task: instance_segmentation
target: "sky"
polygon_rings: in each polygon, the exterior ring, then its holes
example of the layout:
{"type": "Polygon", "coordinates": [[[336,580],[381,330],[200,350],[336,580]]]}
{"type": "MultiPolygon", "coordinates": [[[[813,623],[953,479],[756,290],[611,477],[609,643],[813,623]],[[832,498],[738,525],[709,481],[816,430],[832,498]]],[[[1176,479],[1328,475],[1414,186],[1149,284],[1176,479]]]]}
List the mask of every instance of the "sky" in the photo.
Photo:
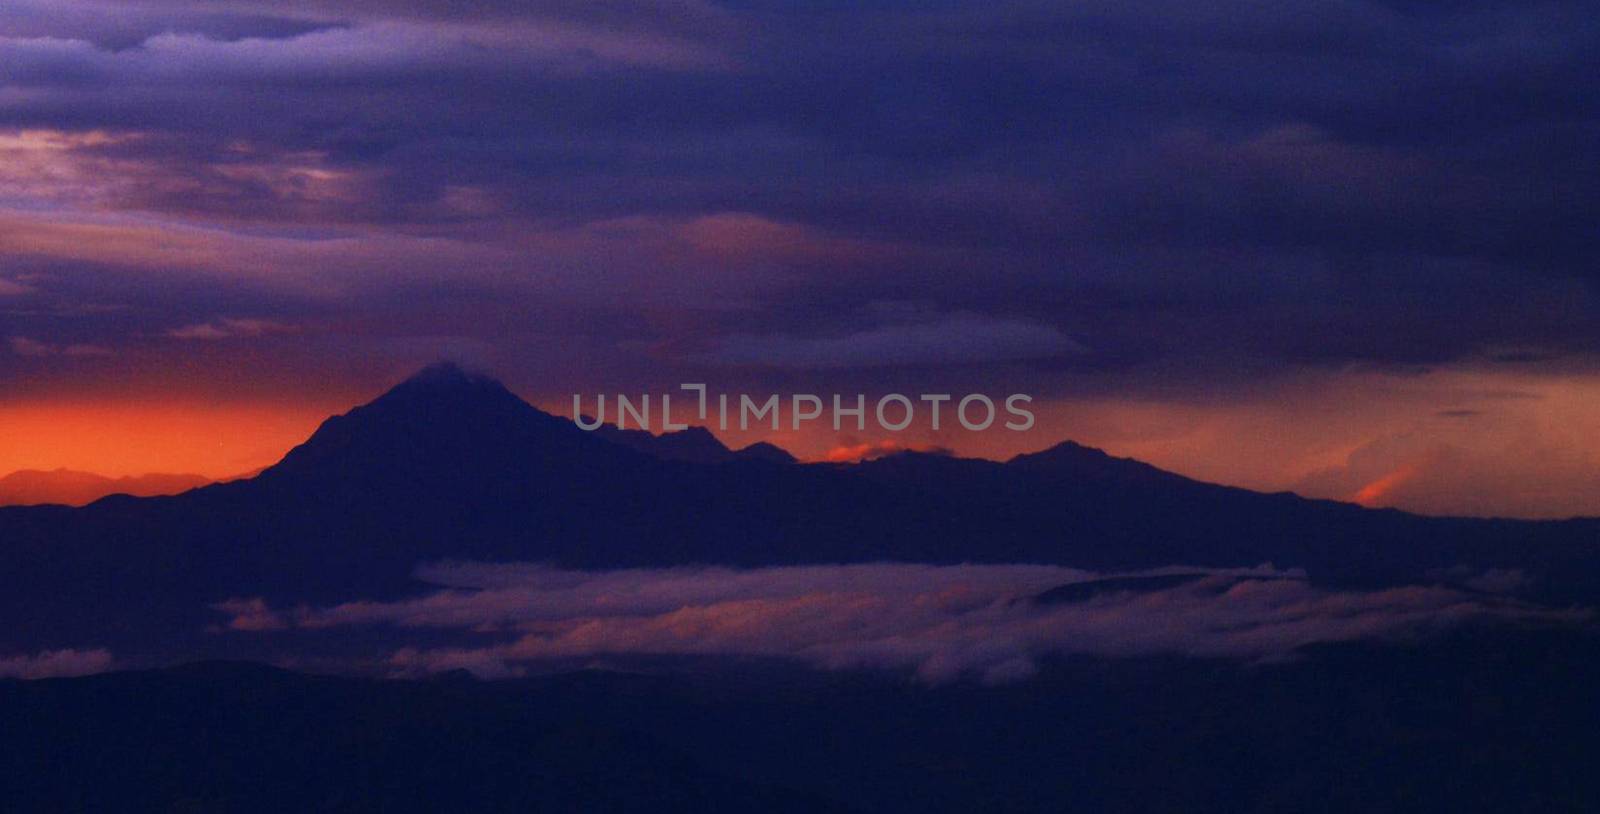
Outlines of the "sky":
{"type": "Polygon", "coordinates": [[[1207,480],[1434,512],[1545,517],[1600,513],[1600,331],[1594,214],[1600,211],[1600,21],[1580,2],[1012,2],[844,3],[442,0],[11,0],[0,7],[0,470],[64,466],[116,475],[172,470],[224,477],[268,465],[326,417],[368,399],[422,365],[446,357],[492,372],[534,403],[566,414],[572,393],[659,393],[693,381],[730,393],[1030,393],[1040,419],[1029,433],[730,433],[734,446],[770,436],[808,459],[927,447],[1001,458],[1071,438],[1207,480]]]}

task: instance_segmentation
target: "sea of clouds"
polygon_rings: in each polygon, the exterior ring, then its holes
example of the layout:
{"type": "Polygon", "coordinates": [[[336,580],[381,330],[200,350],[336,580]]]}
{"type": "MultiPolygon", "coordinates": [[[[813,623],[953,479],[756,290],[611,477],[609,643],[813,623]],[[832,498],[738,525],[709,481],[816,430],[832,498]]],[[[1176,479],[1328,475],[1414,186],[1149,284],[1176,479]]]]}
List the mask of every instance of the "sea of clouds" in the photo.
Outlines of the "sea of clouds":
{"type": "Polygon", "coordinates": [[[1264,565],[1246,569],[1167,568],[1133,574],[1102,574],[1044,565],[938,565],[893,563],[736,569],[717,567],[574,571],[533,564],[438,563],[420,568],[418,575],[437,589],[402,602],[353,601],[326,607],[275,608],[261,599],[235,599],[214,606],[230,618],[218,631],[235,632],[380,628],[415,632],[429,643],[397,647],[388,659],[393,674],[411,676],[463,668],[484,677],[517,676],[542,663],[630,656],[743,656],[790,659],[821,669],[906,669],[930,684],[970,676],[990,683],[1026,679],[1044,656],[1074,654],[1126,657],[1167,654],[1257,661],[1289,658],[1298,648],[1315,643],[1415,638],[1471,621],[1562,623],[1588,618],[1588,611],[1543,608],[1474,589],[1438,584],[1355,591],[1315,586],[1303,572],[1264,565]],[[1064,585],[1085,585],[1116,577],[1067,601],[1040,601],[1041,594],[1064,585]],[[459,633],[439,647],[439,633],[459,633]],[[1185,579],[1137,580],[1182,575],[1185,579]]]}

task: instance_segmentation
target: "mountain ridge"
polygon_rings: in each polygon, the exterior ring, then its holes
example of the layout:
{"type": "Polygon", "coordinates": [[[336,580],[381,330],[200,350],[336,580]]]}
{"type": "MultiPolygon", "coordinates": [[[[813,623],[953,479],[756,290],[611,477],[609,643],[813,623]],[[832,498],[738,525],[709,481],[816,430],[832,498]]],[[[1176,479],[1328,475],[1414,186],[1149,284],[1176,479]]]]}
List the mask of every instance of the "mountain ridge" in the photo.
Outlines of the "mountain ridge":
{"type": "Polygon", "coordinates": [[[0,477],[0,507],[42,505],[83,506],[108,496],[120,494],[136,497],[153,497],[178,494],[213,483],[213,479],[202,475],[186,473],[152,473],[115,477],[61,467],[51,470],[21,469],[0,477]]]}
{"type": "Polygon", "coordinates": [[[1315,584],[1383,587],[1498,569],[1525,572],[1529,592],[1552,602],[1600,596],[1600,523],[1433,518],[1205,483],[1069,442],[1004,462],[907,453],[854,464],[778,464],[749,457],[703,463],[648,453],[534,408],[493,380],[450,368],[432,369],[327,422],[260,476],[160,498],[114,497],[80,508],[0,508],[0,616],[18,621],[0,634],[0,648],[76,643],[100,634],[141,639],[182,635],[185,646],[207,647],[208,605],[239,596],[262,596],[281,603],[334,603],[356,596],[379,599],[412,595],[423,588],[413,574],[420,563],[443,560],[528,561],[575,569],[653,568],[697,565],[754,566],[870,562],[1051,564],[1109,572],[1174,565],[1303,568],[1315,584]]]}

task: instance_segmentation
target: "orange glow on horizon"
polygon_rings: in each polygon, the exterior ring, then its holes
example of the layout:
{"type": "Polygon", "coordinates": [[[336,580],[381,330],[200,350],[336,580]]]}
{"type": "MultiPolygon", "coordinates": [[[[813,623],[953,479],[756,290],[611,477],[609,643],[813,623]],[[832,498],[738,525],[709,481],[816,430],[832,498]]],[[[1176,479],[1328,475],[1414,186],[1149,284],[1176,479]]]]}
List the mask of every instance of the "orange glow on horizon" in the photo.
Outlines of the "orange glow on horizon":
{"type": "Polygon", "coordinates": [[[62,468],[118,477],[151,473],[196,474],[215,479],[229,478],[272,464],[311,434],[330,411],[300,405],[238,404],[74,403],[0,404],[0,475],[23,469],[52,470],[62,468]]]}
{"type": "Polygon", "coordinates": [[[941,450],[943,448],[933,445],[905,444],[893,439],[885,439],[872,443],[866,443],[836,447],[830,450],[823,456],[822,460],[835,463],[850,463],[863,461],[871,458],[905,451],[926,452],[941,450]]]}
{"type": "MultiPolygon", "coordinates": [[[[1107,398],[1037,402],[1038,425],[1026,432],[912,428],[902,433],[835,431],[828,421],[809,422],[800,428],[709,429],[733,450],[765,440],[806,461],[851,461],[900,449],[949,449],[957,455],[1002,460],[1071,440],[1202,480],[1266,491],[1291,490],[1301,494],[1437,514],[1492,514],[1529,517],[1600,515],[1600,447],[1599,376],[1512,376],[1463,371],[1416,377],[1346,374],[1281,387],[1252,398],[1210,404],[1107,398]]],[[[0,402],[0,476],[21,469],[73,469],[114,477],[155,473],[230,478],[270,465],[312,434],[321,421],[379,395],[382,385],[359,392],[296,394],[286,381],[276,395],[258,399],[185,396],[166,402],[151,392],[129,397],[94,394],[0,402]]],[[[533,397],[532,402],[558,417],[570,415],[570,399],[533,397]]]]}

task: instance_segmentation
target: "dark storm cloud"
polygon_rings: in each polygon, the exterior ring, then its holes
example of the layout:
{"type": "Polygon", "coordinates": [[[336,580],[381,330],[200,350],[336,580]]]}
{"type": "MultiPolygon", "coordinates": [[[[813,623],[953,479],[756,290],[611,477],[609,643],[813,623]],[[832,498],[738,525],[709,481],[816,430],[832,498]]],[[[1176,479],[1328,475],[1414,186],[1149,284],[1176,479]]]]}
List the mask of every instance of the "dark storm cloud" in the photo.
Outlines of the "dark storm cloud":
{"type": "MultiPolygon", "coordinates": [[[[4,200],[83,211],[137,212],[300,240],[388,234],[452,245],[393,260],[414,275],[469,276],[485,310],[519,301],[530,314],[573,301],[595,317],[585,341],[686,364],[781,344],[786,358],[833,369],[850,363],[811,358],[847,337],[895,337],[882,304],[913,301],[936,320],[966,314],[972,326],[1030,326],[1026,343],[1055,345],[1036,369],[1092,382],[1103,372],[1148,365],[1212,376],[1225,369],[1268,374],[1302,364],[1433,364],[1492,353],[1591,354],[1597,325],[1592,260],[1600,239],[1590,220],[1600,201],[1600,82],[1583,57],[1600,45],[1600,26],[1583,4],[1301,2],[1211,6],[1174,2],[856,4],[395,2],[188,3],[168,0],[114,4],[25,2],[0,13],[0,126],[66,133],[37,171],[6,170],[4,200]]],[[[162,332],[234,318],[304,323],[299,315],[178,306],[162,332]]],[[[344,307],[361,322],[408,298],[367,287],[344,307]]],[[[330,252],[295,272],[336,279],[348,265],[330,252]]],[[[429,335],[483,335],[483,319],[428,326],[429,335]]]]}

